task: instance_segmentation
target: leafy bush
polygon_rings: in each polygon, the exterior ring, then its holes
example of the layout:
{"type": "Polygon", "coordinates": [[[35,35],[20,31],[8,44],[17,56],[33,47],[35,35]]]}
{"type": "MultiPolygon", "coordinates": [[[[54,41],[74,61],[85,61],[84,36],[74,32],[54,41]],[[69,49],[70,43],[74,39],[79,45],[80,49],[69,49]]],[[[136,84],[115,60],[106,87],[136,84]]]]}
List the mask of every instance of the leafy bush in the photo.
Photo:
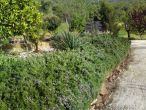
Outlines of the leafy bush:
{"type": "Polygon", "coordinates": [[[73,49],[79,48],[81,44],[81,41],[79,37],[78,33],[70,32],[65,32],[59,35],[56,35],[54,38],[54,42],[55,40],[54,45],[55,47],[62,50],[73,49]]]}
{"type": "Polygon", "coordinates": [[[47,30],[52,31],[54,31],[61,23],[61,22],[60,18],[54,15],[52,16],[46,16],[44,19],[44,26],[47,30]]]}
{"type": "Polygon", "coordinates": [[[66,21],[65,23],[61,23],[59,27],[55,30],[55,33],[59,33],[68,32],[69,30],[69,25],[66,21]]]}
{"type": "Polygon", "coordinates": [[[86,17],[85,17],[81,15],[77,14],[75,15],[74,15],[71,21],[70,26],[70,30],[72,31],[77,30],[81,32],[83,32],[85,28],[85,26],[87,22],[86,17]]]}
{"type": "Polygon", "coordinates": [[[34,56],[24,59],[2,55],[0,55],[0,106],[1,110],[9,110],[7,109],[16,110],[75,110],[87,110],[89,107],[92,101],[97,95],[100,89],[101,84],[104,79],[107,72],[111,71],[113,67],[121,61],[127,53],[130,46],[127,40],[121,38],[117,38],[113,39],[109,36],[101,35],[103,36],[98,36],[89,38],[83,37],[83,41],[88,39],[88,43],[83,45],[79,48],[75,50],[59,51],[41,56],[34,56]]]}

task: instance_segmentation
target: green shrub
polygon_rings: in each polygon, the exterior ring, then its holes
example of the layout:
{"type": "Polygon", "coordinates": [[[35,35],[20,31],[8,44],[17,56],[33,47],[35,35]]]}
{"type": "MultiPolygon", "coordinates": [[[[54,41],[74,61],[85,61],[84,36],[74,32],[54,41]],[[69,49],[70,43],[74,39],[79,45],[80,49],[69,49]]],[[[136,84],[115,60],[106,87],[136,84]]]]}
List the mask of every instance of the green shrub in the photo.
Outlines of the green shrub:
{"type": "Polygon", "coordinates": [[[70,30],[73,31],[77,30],[81,32],[83,32],[85,28],[86,22],[87,24],[86,17],[84,17],[84,16],[79,14],[75,14],[72,19],[70,25],[70,30]]]}
{"type": "Polygon", "coordinates": [[[80,47],[81,43],[81,41],[78,33],[70,32],[64,32],[64,33],[56,35],[54,38],[54,46],[58,49],[64,50],[71,49],[75,49],[80,47]]]}
{"type": "Polygon", "coordinates": [[[61,23],[59,27],[55,30],[55,33],[59,33],[68,32],[69,30],[69,25],[66,21],[65,23],[61,23]]]}
{"type": "Polygon", "coordinates": [[[44,19],[44,25],[45,29],[47,29],[49,31],[54,31],[61,23],[61,22],[60,18],[54,15],[52,16],[46,16],[44,19]]]}
{"type": "MultiPolygon", "coordinates": [[[[90,104],[97,95],[99,93],[101,84],[105,77],[107,72],[111,71],[126,55],[130,46],[128,41],[122,38],[118,38],[112,39],[112,37],[105,35],[97,36],[88,38],[88,43],[85,43],[75,50],[59,51],[41,56],[34,56],[24,59],[9,56],[5,55],[0,55],[0,106],[1,110],[9,110],[7,109],[14,110],[88,110],[90,104]]],[[[83,43],[87,38],[82,37],[83,43]]]]}

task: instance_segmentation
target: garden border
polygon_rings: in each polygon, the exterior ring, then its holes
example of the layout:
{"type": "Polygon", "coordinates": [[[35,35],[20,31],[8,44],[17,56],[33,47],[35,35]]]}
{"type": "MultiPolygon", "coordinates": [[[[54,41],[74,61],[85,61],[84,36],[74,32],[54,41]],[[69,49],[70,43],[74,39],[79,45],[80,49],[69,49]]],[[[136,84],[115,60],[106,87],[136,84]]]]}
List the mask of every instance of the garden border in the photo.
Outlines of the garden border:
{"type": "Polygon", "coordinates": [[[128,69],[128,65],[131,60],[131,49],[129,49],[128,52],[124,58],[124,60],[120,61],[122,62],[118,64],[120,65],[117,65],[113,70],[112,68],[112,72],[109,72],[111,73],[106,75],[108,76],[106,76],[104,81],[103,82],[101,87],[100,92],[96,99],[92,102],[90,106],[90,110],[101,110],[108,104],[112,101],[112,97],[114,92],[117,87],[117,81],[119,77],[124,73],[122,72],[128,69]]]}

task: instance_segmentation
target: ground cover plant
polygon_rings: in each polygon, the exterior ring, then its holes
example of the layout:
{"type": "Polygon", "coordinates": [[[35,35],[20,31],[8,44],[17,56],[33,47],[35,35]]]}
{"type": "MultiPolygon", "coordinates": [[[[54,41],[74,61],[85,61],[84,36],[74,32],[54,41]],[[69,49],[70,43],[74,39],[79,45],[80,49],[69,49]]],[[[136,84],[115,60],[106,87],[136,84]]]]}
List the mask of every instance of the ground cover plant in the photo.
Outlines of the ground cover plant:
{"type": "Polygon", "coordinates": [[[130,44],[126,39],[120,38],[113,38],[108,35],[99,35],[101,36],[86,37],[82,37],[82,44],[79,48],[71,50],[59,51],[54,52],[40,56],[34,56],[23,59],[12,56],[0,54],[0,60],[0,106],[1,110],[35,110],[86,110],[89,108],[90,104],[97,95],[100,89],[101,84],[105,77],[107,73],[113,69],[125,56],[128,52],[130,44]]]}

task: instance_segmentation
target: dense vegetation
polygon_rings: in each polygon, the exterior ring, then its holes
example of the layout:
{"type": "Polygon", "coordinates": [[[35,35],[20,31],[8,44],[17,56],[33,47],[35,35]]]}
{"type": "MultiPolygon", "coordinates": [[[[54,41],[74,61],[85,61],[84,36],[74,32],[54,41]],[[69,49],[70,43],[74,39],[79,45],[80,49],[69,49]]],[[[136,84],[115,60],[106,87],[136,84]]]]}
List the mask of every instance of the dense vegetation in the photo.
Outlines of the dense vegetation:
{"type": "MultiPolygon", "coordinates": [[[[60,19],[62,23],[66,22],[69,26],[69,30],[72,31],[84,32],[85,30],[86,25],[91,21],[97,20],[101,21],[103,27],[102,31],[109,32],[115,37],[116,36],[117,37],[120,31],[121,30],[125,30],[127,33],[130,40],[130,35],[131,33],[138,34],[141,36],[146,33],[145,32],[146,28],[145,25],[146,21],[145,17],[146,1],[144,0],[124,0],[116,2],[108,2],[108,0],[102,0],[98,1],[94,0],[69,0],[71,1],[65,0],[54,0],[56,1],[48,0],[37,0],[39,1],[41,5],[40,9],[44,14],[44,18],[49,16],[51,19],[51,16],[56,16],[60,19]],[[141,19],[137,16],[137,14],[141,15],[142,19],[141,19]],[[140,19],[136,22],[135,19],[140,19]],[[140,31],[143,30],[145,31],[140,31]]],[[[56,23],[58,22],[57,20],[56,23]]]]}
{"type": "Polygon", "coordinates": [[[9,109],[14,110],[48,110],[86,110],[89,106],[92,101],[97,95],[100,89],[101,83],[106,75],[107,71],[111,71],[126,55],[130,46],[126,39],[121,38],[117,38],[113,39],[113,38],[107,35],[101,36],[95,36],[90,38],[88,37],[82,37],[82,44],[78,49],[59,52],[55,52],[41,56],[36,57],[31,57],[24,59],[8,56],[0,55],[0,100],[0,106],[1,110],[5,110],[9,109]]]}
{"type": "Polygon", "coordinates": [[[114,37],[118,37],[120,30],[124,29],[127,33],[130,40],[130,34],[133,33],[139,34],[140,38],[144,33],[145,35],[146,25],[145,13],[146,5],[145,6],[146,2],[145,0],[138,0],[140,1],[135,0],[127,2],[122,1],[120,2],[109,2],[106,0],[96,1],[98,0],[69,0],[71,1],[65,0],[36,0],[38,1],[30,0],[22,0],[21,3],[17,0],[1,0],[0,3],[0,41],[1,45],[4,45],[9,42],[10,39],[14,39],[18,36],[24,38],[26,44],[30,42],[34,44],[36,52],[38,52],[38,43],[43,36],[44,38],[45,33],[48,32],[52,34],[67,31],[76,31],[81,33],[85,32],[86,25],[91,21],[97,20],[101,21],[102,27],[104,32],[108,32],[114,37]]]}
{"type": "Polygon", "coordinates": [[[32,56],[24,58],[20,58],[17,56],[12,56],[1,51],[0,56],[0,110],[87,110],[89,107],[91,102],[95,99],[99,92],[101,84],[105,78],[106,74],[110,72],[118,64],[122,61],[127,54],[130,47],[130,42],[128,39],[119,37],[120,30],[126,31],[130,40],[131,33],[138,34],[142,37],[145,33],[146,29],[146,4],[145,0],[126,2],[109,2],[106,0],[39,0],[18,0],[0,0],[0,46],[2,47],[9,44],[12,39],[19,38],[23,38],[23,42],[26,44],[33,44],[35,47],[35,52],[38,52],[37,56],[32,53],[32,56]],[[49,39],[55,51],[48,53],[40,53],[38,46],[39,42],[45,37],[46,33],[50,33],[49,39]],[[95,30],[89,33],[85,28],[92,21],[94,26],[96,22],[101,23],[102,31],[95,30]]]}

